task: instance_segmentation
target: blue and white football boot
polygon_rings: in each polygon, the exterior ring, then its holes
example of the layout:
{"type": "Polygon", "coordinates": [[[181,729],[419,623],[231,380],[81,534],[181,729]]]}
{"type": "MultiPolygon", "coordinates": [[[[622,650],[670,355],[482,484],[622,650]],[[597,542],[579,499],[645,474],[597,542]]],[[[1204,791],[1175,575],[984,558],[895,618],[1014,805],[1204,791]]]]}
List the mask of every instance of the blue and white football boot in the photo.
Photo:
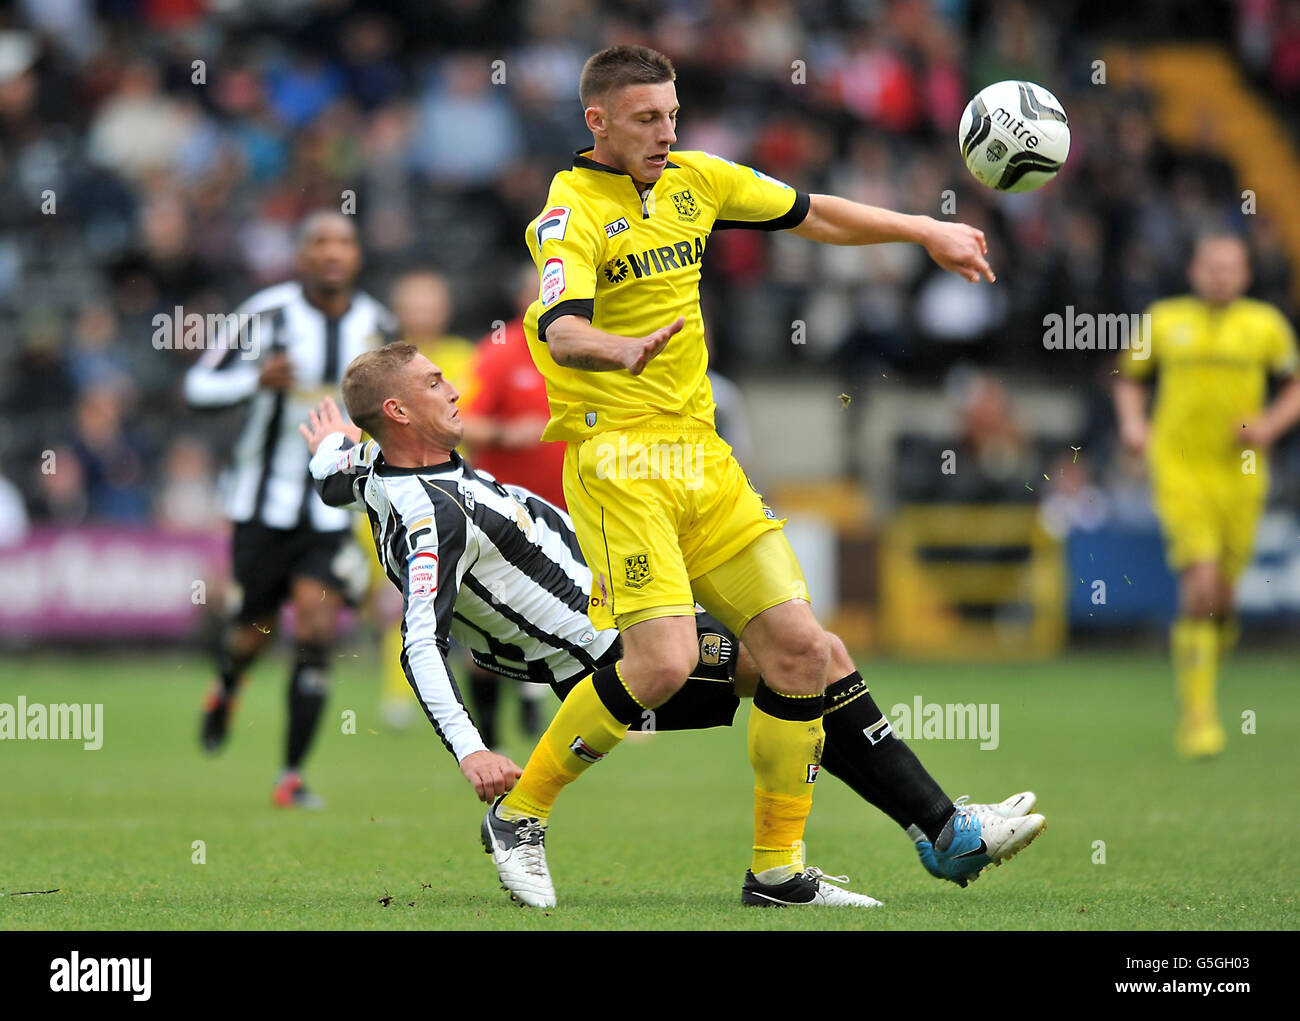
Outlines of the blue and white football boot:
{"type": "Polygon", "coordinates": [[[1022,792],[995,804],[968,804],[965,795],[955,802],[955,811],[937,842],[944,850],[937,849],[914,824],[906,831],[913,838],[921,863],[933,877],[950,880],[963,888],[990,865],[999,865],[1023,849],[1046,828],[1046,819],[1033,812],[1037,799],[1033,792],[1022,792]]]}

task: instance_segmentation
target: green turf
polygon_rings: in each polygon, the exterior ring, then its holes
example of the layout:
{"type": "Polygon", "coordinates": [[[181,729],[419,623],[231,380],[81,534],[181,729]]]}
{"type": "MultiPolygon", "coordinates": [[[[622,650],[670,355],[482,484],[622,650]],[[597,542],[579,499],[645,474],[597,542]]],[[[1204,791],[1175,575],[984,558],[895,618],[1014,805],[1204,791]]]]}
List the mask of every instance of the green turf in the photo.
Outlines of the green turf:
{"type": "MultiPolygon", "coordinates": [[[[1179,763],[1172,753],[1170,685],[1164,660],[1153,655],[1076,656],[1048,665],[962,667],[868,663],[877,701],[996,702],[1000,707],[1001,747],[982,752],[973,741],[917,741],[912,746],[951,793],[991,801],[1027,787],[1037,790],[1049,830],[1022,855],[963,890],[928,877],[895,825],[823,772],[807,834],[811,862],[886,902],[872,912],[760,911],[737,905],[750,841],[750,782],[743,725],[701,734],[666,734],[620,748],[563,796],[547,843],[561,907],[546,914],[509,905],[478,842],[479,805],[427,724],[395,735],[378,723],[370,654],[341,656],[323,737],[314,752],[308,775],[330,806],[315,814],[276,812],[267,802],[283,736],[284,664],[270,660],[256,668],[228,751],[211,761],[196,750],[195,727],[206,666],[186,653],[139,657],[7,657],[0,666],[0,702],[103,702],[105,739],[99,752],[68,742],[0,742],[0,888],[5,892],[59,889],[45,896],[0,897],[0,928],[994,928],[1295,928],[1299,919],[1294,876],[1300,874],[1294,784],[1300,713],[1294,657],[1239,654],[1225,671],[1223,707],[1230,734],[1227,753],[1214,763],[1179,763]],[[1258,735],[1240,733],[1242,709],[1257,713],[1258,735]],[[357,712],[357,734],[341,733],[342,710],[357,712]],[[191,863],[196,839],[205,843],[206,864],[191,863]],[[1094,841],[1105,841],[1105,864],[1094,864],[1094,841]]],[[[522,763],[528,748],[516,738],[510,748],[522,763]]]]}

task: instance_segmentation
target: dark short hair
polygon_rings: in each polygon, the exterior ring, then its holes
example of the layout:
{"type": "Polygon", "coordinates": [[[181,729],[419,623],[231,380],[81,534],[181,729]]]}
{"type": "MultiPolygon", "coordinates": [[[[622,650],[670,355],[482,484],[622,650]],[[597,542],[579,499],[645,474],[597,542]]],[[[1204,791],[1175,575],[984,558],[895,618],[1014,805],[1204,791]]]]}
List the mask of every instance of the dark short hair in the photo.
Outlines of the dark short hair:
{"type": "Polygon", "coordinates": [[[337,210],[328,208],[314,210],[306,215],[299,225],[296,238],[296,247],[301,250],[314,240],[321,227],[327,224],[342,224],[350,233],[353,241],[357,241],[357,230],[353,220],[337,210]]]}
{"type": "Polygon", "coordinates": [[[395,343],[361,353],[349,364],[342,378],[341,389],[346,410],[353,423],[380,442],[385,423],[382,407],[387,398],[398,395],[402,371],[419,352],[414,345],[407,343],[395,343]]]}
{"type": "Polygon", "coordinates": [[[637,45],[616,45],[595,53],[586,61],[580,77],[579,94],[584,109],[602,99],[612,91],[629,85],[652,84],[674,81],[676,77],[675,67],[667,56],[648,47],[637,45]]]}

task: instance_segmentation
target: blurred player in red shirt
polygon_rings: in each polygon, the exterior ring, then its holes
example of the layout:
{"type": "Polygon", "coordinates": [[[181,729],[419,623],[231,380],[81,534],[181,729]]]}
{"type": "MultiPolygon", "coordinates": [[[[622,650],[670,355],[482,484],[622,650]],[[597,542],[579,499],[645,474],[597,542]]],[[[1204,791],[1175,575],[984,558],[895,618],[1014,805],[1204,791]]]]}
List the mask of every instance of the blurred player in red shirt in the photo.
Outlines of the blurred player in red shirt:
{"type": "Polygon", "coordinates": [[[544,380],[534,365],[524,334],[523,315],[537,292],[536,272],[530,264],[516,274],[512,298],[516,317],[491,332],[479,342],[469,380],[452,379],[463,390],[459,405],[465,425],[463,449],[475,468],[488,472],[503,483],[520,484],[561,507],[565,506],[561,477],[565,446],[562,442],[541,443],[540,436],[550,416],[544,380]]]}

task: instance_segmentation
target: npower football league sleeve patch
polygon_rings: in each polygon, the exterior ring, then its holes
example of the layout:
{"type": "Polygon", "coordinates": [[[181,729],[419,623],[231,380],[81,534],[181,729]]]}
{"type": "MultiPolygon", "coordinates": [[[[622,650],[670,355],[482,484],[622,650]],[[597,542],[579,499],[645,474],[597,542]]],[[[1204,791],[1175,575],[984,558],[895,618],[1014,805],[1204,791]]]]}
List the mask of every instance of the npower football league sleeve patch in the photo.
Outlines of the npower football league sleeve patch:
{"type": "Polygon", "coordinates": [[[563,261],[558,258],[550,258],[545,262],[541,278],[541,300],[543,307],[551,306],[566,290],[564,266],[563,261]]]}

